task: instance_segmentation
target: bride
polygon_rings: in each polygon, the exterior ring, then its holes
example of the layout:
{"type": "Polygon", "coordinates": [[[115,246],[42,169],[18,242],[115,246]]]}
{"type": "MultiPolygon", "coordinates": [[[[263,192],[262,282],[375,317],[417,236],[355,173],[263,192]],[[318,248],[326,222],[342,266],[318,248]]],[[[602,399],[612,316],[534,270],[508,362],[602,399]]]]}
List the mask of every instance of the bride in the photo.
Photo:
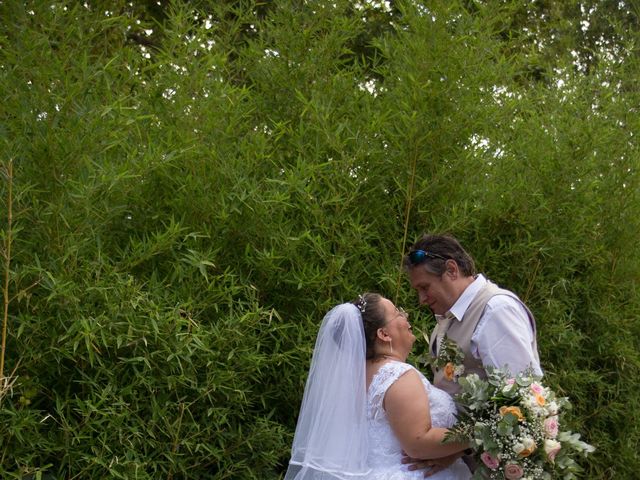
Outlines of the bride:
{"type": "Polygon", "coordinates": [[[445,432],[455,423],[455,404],[449,395],[435,387],[413,367],[405,362],[415,340],[405,312],[396,308],[391,301],[377,294],[368,293],[354,302],[338,305],[328,312],[323,321],[318,334],[295,434],[290,463],[284,480],[353,480],[360,479],[383,480],[404,480],[424,478],[424,471],[410,471],[402,463],[403,451],[412,458],[431,459],[436,467],[430,474],[433,480],[465,480],[471,478],[471,473],[460,457],[468,445],[459,443],[442,443],[445,432]]]}

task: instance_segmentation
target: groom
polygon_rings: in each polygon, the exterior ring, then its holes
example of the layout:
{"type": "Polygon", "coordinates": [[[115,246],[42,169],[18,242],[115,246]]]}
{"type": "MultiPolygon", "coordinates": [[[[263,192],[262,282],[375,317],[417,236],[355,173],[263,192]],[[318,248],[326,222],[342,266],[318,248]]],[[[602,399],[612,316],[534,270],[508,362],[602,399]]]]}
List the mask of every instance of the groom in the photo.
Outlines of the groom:
{"type": "MultiPolygon", "coordinates": [[[[420,304],[428,306],[437,319],[437,325],[431,335],[430,353],[433,358],[434,385],[453,395],[460,390],[457,380],[459,374],[475,373],[486,378],[485,366],[505,367],[515,374],[530,368],[538,375],[542,375],[537,347],[535,319],[527,307],[514,293],[500,288],[480,274],[476,274],[474,261],[455,238],[447,235],[425,235],[411,247],[411,251],[404,257],[404,265],[413,288],[417,291],[420,304]]],[[[410,470],[432,466],[432,461],[412,464],[410,470]]],[[[432,470],[425,475],[437,473],[439,466],[433,466],[432,470]]]]}

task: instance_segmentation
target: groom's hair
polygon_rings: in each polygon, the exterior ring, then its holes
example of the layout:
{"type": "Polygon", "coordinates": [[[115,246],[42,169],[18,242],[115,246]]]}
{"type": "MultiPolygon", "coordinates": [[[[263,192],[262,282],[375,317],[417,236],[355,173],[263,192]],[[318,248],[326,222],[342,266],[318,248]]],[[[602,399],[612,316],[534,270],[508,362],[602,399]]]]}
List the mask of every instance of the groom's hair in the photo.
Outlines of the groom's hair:
{"type": "Polygon", "coordinates": [[[467,276],[474,276],[476,272],[474,260],[454,237],[449,235],[424,234],[422,238],[416,242],[412,246],[409,254],[404,256],[404,268],[408,271],[418,266],[422,265],[427,271],[436,275],[443,275],[446,270],[446,261],[450,259],[455,261],[463,275],[467,276]],[[411,259],[411,252],[422,251],[427,253],[420,262],[416,263],[411,259]]]}

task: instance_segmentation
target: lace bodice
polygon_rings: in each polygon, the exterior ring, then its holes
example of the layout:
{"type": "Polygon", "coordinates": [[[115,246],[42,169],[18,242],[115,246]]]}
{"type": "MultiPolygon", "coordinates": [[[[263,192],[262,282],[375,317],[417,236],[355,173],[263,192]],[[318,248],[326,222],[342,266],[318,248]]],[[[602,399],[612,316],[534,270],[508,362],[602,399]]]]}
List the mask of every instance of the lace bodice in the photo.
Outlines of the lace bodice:
{"type": "MultiPolygon", "coordinates": [[[[429,396],[429,402],[432,426],[447,428],[452,426],[455,422],[456,407],[451,397],[445,392],[435,387],[418,371],[410,365],[396,361],[390,361],[382,366],[373,378],[368,390],[367,415],[369,434],[369,450],[368,461],[373,471],[370,478],[377,480],[389,480],[422,479],[425,472],[419,471],[410,472],[401,464],[402,452],[402,447],[393,432],[389,423],[383,407],[383,401],[387,390],[399,377],[410,370],[414,370],[418,373],[429,396]]],[[[459,459],[448,468],[431,477],[432,480],[459,480],[471,478],[471,474],[465,464],[459,459]]]]}

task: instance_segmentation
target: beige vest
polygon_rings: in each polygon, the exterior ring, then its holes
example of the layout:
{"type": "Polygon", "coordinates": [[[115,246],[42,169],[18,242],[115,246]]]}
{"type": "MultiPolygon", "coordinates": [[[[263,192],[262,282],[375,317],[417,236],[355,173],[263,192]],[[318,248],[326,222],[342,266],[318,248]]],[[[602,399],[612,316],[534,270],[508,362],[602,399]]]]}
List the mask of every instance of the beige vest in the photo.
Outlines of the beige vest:
{"type": "MultiPolygon", "coordinates": [[[[514,293],[500,288],[492,282],[487,281],[471,302],[461,321],[453,320],[446,332],[446,336],[457,344],[464,353],[464,374],[476,373],[482,378],[486,378],[486,373],[481,361],[475,358],[471,352],[471,339],[478,324],[490,299],[497,295],[506,295],[516,300],[523,305],[529,317],[533,331],[532,349],[539,363],[536,338],[536,328],[534,316],[524,304],[514,293]]],[[[459,392],[461,386],[455,381],[447,380],[444,376],[444,371],[434,366],[433,369],[435,386],[453,395],[459,392]]],[[[435,344],[439,326],[435,327],[430,339],[430,352],[433,357],[435,353],[435,344]]]]}

